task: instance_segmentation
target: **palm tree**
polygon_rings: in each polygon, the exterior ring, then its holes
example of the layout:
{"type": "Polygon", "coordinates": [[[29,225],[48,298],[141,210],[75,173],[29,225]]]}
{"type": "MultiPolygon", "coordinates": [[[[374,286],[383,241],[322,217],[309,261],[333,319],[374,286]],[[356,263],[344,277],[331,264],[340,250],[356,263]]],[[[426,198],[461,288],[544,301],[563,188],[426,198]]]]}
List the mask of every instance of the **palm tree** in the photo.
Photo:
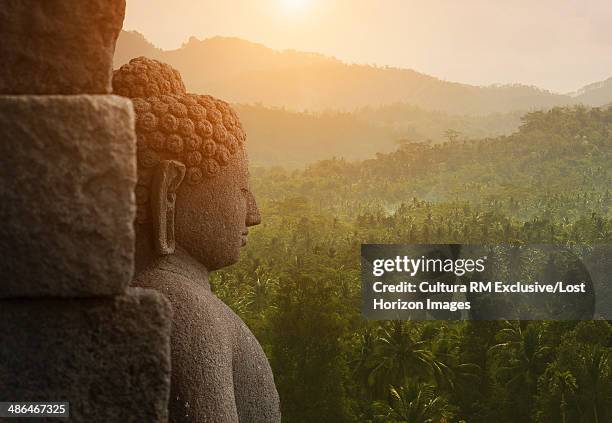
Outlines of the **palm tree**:
{"type": "Polygon", "coordinates": [[[585,373],[585,379],[580,390],[585,391],[585,402],[589,403],[593,414],[594,423],[599,423],[599,415],[598,410],[600,403],[606,401],[607,388],[610,386],[610,375],[609,354],[608,350],[600,347],[595,346],[590,348],[583,358],[585,373]]]}
{"type": "Polygon", "coordinates": [[[358,350],[355,359],[350,362],[352,368],[355,376],[360,382],[362,387],[364,387],[364,393],[370,402],[372,399],[369,390],[367,390],[369,375],[371,370],[368,368],[375,345],[375,330],[371,327],[367,326],[362,329],[360,333],[356,334],[356,343],[358,350]]]}
{"type": "Polygon", "coordinates": [[[427,384],[411,384],[400,388],[390,387],[390,402],[377,401],[373,403],[375,418],[381,421],[397,423],[438,423],[454,417],[454,408],[450,406],[447,400],[443,397],[438,395],[434,386],[427,384]]]}
{"type": "Polygon", "coordinates": [[[497,370],[497,377],[506,387],[516,393],[521,393],[525,399],[525,409],[528,414],[532,407],[532,398],[537,386],[537,379],[542,370],[545,359],[550,351],[550,347],[545,345],[537,325],[529,324],[524,328],[524,322],[506,322],[504,328],[499,331],[497,337],[502,341],[492,347],[488,350],[498,357],[499,366],[497,370]]]}
{"type": "Polygon", "coordinates": [[[265,271],[261,267],[256,269],[255,273],[256,279],[245,287],[244,300],[247,307],[252,310],[254,314],[259,314],[267,308],[274,297],[274,295],[278,288],[278,280],[267,276],[265,271]]]}
{"type": "Polygon", "coordinates": [[[425,377],[438,366],[426,341],[418,340],[417,335],[412,329],[411,322],[396,320],[385,326],[380,327],[378,335],[375,342],[375,346],[370,367],[371,371],[367,382],[380,392],[383,386],[391,385],[400,386],[404,384],[410,376],[425,377]]]}
{"type": "Polygon", "coordinates": [[[511,377],[507,381],[507,385],[525,386],[534,383],[539,373],[538,369],[543,360],[550,351],[550,347],[545,345],[540,332],[535,325],[529,325],[525,328],[522,327],[521,322],[510,322],[506,321],[506,327],[500,330],[497,338],[503,341],[489,348],[491,352],[504,352],[510,355],[509,360],[505,360],[507,364],[498,368],[501,372],[511,377]]]}
{"type": "Polygon", "coordinates": [[[440,329],[439,334],[436,340],[432,345],[431,349],[436,365],[434,375],[438,387],[445,386],[452,391],[456,389],[459,385],[468,385],[478,382],[481,369],[477,364],[471,363],[464,363],[459,360],[461,345],[461,341],[463,334],[459,325],[453,325],[448,327],[444,326],[440,329]]]}
{"type": "Polygon", "coordinates": [[[567,396],[573,394],[577,388],[577,383],[575,378],[570,371],[556,371],[554,376],[553,387],[560,392],[561,397],[560,406],[560,410],[562,418],[562,423],[566,423],[567,396]]]}

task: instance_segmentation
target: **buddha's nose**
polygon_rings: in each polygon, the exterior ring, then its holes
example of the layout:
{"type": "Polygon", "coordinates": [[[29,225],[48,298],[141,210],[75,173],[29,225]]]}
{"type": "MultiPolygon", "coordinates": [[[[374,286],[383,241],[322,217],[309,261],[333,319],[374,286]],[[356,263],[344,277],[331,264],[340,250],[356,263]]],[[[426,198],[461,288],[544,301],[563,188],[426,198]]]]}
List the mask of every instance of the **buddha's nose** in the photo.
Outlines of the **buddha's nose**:
{"type": "Polygon", "coordinates": [[[246,227],[257,225],[261,223],[261,217],[260,212],[256,203],[254,196],[249,191],[248,197],[247,204],[246,227]]]}

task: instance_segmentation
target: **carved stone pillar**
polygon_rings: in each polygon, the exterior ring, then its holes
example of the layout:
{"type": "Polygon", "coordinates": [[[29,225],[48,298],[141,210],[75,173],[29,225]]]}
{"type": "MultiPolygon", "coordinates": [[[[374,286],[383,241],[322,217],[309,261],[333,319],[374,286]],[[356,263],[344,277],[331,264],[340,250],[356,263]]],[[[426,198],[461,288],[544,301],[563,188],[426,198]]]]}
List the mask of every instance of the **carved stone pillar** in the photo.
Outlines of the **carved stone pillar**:
{"type": "Polygon", "coordinates": [[[133,272],[135,202],[133,191],[136,182],[134,116],[131,101],[109,94],[114,44],[123,20],[125,0],[6,0],[0,9],[0,52],[4,61],[0,75],[0,244],[0,401],[70,402],[70,422],[166,422],[170,377],[170,347],[171,309],[165,297],[155,291],[127,288],[133,272]]]}

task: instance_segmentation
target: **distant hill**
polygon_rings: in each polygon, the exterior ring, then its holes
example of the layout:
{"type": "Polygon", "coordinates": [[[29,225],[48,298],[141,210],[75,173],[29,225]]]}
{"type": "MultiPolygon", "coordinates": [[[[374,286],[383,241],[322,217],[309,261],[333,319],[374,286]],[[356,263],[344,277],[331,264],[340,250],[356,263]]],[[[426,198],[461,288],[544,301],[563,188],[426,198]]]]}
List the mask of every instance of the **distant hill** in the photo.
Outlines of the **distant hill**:
{"type": "Polygon", "coordinates": [[[133,57],[144,56],[151,58],[161,59],[163,55],[163,51],[152,44],[141,34],[135,31],[121,31],[117,41],[114,57],[114,67],[116,68],[130,61],[133,57]]]}
{"type": "Polygon", "coordinates": [[[374,157],[376,153],[393,151],[401,144],[408,142],[425,141],[436,143],[447,141],[445,132],[450,129],[457,131],[459,140],[490,137],[509,134],[516,130],[520,124],[522,113],[495,114],[484,116],[469,116],[449,115],[445,113],[425,111],[414,106],[399,104],[390,105],[378,108],[368,107],[352,112],[327,112],[311,113],[289,111],[285,109],[251,105],[234,104],[248,136],[247,146],[252,163],[256,165],[279,165],[292,168],[335,156],[353,160],[374,157]]]}
{"type": "Polygon", "coordinates": [[[402,132],[389,126],[379,125],[362,120],[350,113],[328,113],[318,114],[298,112],[253,105],[234,105],[247,134],[247,147],[251,162],[256,165],[282,166],[288,168],[297,168],[316,161],[332,157],[343,157],[355,160],[372,157],[379,151],[391,151],[397,148],[396,140],[402,138],[402,132]]]}
{"type": "Polygon", "coordinates": [[[159,50],[138,33],[125,31],[120,34],[115,55],[115,67],[119,66],[133,57],[144,55],[170,63],[181,72],[188,89],[193,92],[209,93],[235,103],[261,103],[268,106],[284,107],[296,110],[312,110],[319,111],[327,109],[346,110],[398,103],[406,103],[427,110],[441,111],[453,114],[471,114],[475,115],[545,108],[579,102],[582,98],[548,92],[535,87],[520,85],[494,86],[482,87],[446,81],[408,69],[351,64],[318,54],[299,52],[291,50],[277,51],[264,46],[236,38],[217,37],[199,41],[193,37],[179,49],[167,51],[159,50]]]}
{"type": "Polygon", "coordinates": [[[248,149],[253,164],[297,167],[331,157],[359,160],[395,150],[399,145],[411,142],[439,143],[447,140],[446,130],[456,131],[457,140],[484,138],[510,134],[518,129],[524,111],[542,108],[547,109],[554,105],[580,102],[598,106],[612,101],[612,81],[608,80],[587,86],[577,92],[566,95],[554,94],[527,86],[480,87],[443,81],[411,70],[346,64],[336,59],[317,54],[288,51],[278,52],[261,45],[234,38],[191,39],[177,50],[165,51],[157,48],[138,32],[122,32],[117,43],[115,68],[141,54],[167,62],[180,69],[189,91],[208,93],[233,102],[248,134],[248,149]]]}
{"type": "Polygon", "coordinates": [[[304,172],[282,175],[276,170],[259,170],[255,178],[255,192],[274,192],[275,198],[294,198],[298,196],[311,199],[312,203],[333,204],[352,204],[356,208],[358,203],[384,204],[389,209],[401,202],[408,202],[414,197],[422,200],[441,202],[461,200],[474,204],[483,204],[491,214],[498,212],[497,203],[517,200],[516,211],[524,219],[545,209],[554,210],[565,218],[588,216],[595,210],[609,216],[612,212],[610,198],[612,150],[612,135],[608,129],[612,118],[612,109],[590,109],[583,107],[572,107],[533,112],[524,116],[521,127],[513,134],[497,138],[440,144],[406,143],[390,153],[377,154],[376,158],[354,162],[336,159],[326,160],[312,164],[304,172]],[[274,175],[275,180],[263,178],[267,174],[274,175]]]}
{"type": "Polygon", "coordinates": [[[606,80],[590,84],[584,87],[576,92],[571,94],[578,102],[597,107],[608,105],[612,100],[612,76],[606,80]]]}

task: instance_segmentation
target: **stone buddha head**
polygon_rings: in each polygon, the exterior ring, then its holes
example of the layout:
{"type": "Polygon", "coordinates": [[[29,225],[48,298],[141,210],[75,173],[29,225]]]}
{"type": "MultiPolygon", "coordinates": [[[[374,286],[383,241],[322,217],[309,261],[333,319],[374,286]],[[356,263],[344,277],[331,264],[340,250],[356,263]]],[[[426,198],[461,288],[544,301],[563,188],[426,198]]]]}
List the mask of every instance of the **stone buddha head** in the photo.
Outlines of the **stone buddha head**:
{"type": "Polygon", "coordinates": [[[235,111],[225,102],[206,95],[188,94],[178,72],[168,65],[140,56],[114,72],[113,81],[114,92],[132,99],[136,116],[138,180],[135,193],[137,206],[136,230],[137,236],[137,271],[157,256],[173,254],[179,247],[211,271],[233,264],[238,260],[240,248],[245,244],[249,226],[260,224],[260,215],[254,198],[249,189],[248,161],[244,145],[246,137],[235,111]]]}

